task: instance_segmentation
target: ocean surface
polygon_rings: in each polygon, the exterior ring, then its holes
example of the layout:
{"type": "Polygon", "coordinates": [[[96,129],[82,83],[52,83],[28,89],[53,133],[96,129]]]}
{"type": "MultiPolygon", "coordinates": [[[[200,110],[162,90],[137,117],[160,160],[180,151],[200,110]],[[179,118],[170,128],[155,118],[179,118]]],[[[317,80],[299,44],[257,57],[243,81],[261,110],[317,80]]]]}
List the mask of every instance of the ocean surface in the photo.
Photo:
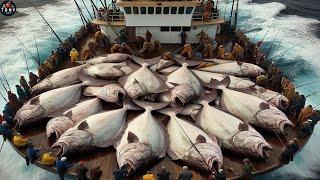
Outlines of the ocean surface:
{"type": "MultiPolygon", "coordinates": [[[[270,51],[268,57],[284,70],[286,75],[293,79],[296,86],[320,79],[320,57],[320,29],[320,0],[240,0],[239,13],[238,28],[246,31],[246,33],[253,41],[258,42],[265,36],[265,38],[262,48],[266,53],[270,51]]],[[[57,48],[58,42],[52,33],[32,7],[30,1],[16,0],[18,13],[14,16],[10,18],[0,16],[0,65],[3,69],[9,82],[11,89],[14,89],[14,85],[18,83],[18,79],[20,75],[27,75],[27,71],[20,43],[15,37],[19,38],[24,44],[33,56],[36,56],[35,36],[40,52],[40,56],[42,60],[46,59],[49,55],[52,49],[57,48]]],[[[316,126],[314,134],[308,143],[294,159],[291,163],[277,170],[254,179],[320,179],[320,153],[319,155],[320,144],[319,140],[320,134],[319,126],[316,126]]],[[[39,9],[62,39],[64,39],[75,32],[81,25],[81,21],[73,1],[51,0],[32,0],[33,4],[39,9]]],[[[57,175],[38,168],[32,165],[28,167],[23,159],[15,153],[8,143],[5,144],[0,154],[0,180],[22,180],[26,178],[35,180],[58,179],[57,175]]],[[[218,5],[223,16],[224,12],[229,18],[232,0],[219,0],[218,5]]],[[[320,89],[320,83],[310,85],[299,88],[299,92],[308,95],[320,89]]],[[[307,104],[311,104],[315,106],[320,103],[320,94],[315,94],[307,97],[307,104]]],[[[27,60],[30,70],[36,71],[36,65],[30,55],[27,52],[27,60]]],[[[2,109],[4,105],[4,101],[0,98],[0,108],[2,109]]],[[[0,92],[5,93],[4,89],[0,86],[0,92]]],[[[0,78],[3,79],[3,75],[0,73],[0,78]]],[[[89,5],[89,0],[84,1],[89,5]]]]}

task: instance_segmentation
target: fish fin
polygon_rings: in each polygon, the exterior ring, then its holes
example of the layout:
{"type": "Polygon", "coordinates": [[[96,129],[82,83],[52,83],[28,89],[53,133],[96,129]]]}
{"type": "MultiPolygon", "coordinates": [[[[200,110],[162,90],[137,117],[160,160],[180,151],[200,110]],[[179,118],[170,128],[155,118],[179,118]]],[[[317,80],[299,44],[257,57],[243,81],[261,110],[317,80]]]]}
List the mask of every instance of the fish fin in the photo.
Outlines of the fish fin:
{"type": "Polygon", "coordinates": [[[139,106],[145,109],[148,107],[151,107],[151,110],[158,110],[163,108],[167,106],[170,103],[157,103],[149,102],[145,101],[133,100],[134,103],[139,106]]]}
{"type": "Polygon", "coordinates": [[[231,81],[229,76],[226,76],[223,80],[219,81],[215,79],[211,79],[209,83],[208,84],[204,84],[204,86],[212,89],[221,89],[225,87],[228,88],[231,82],[231,81]]]}
{"type": "Polygon", "coordinates": [[[218,95],[217,90],[211,90],[210,93],[206,94],[207,93],[203,93],[196,101],[196,103],[197,103],[201,104],[205,102],[209,103],[212,102],[218,98],[218,95]]]}
{"type": "Polygon", "coordinates": [[[179,86],[181,84],[173,82],[168,82],[174,86],[179,86]]]}
{"type": "Polygon", "coordinates": [[[99,87],[89,87],[85,88],[85,89],[83,93],[85,96],[96,96],[100,93],[98,92],[103,88],[99,87]]]}
{"type": "Polygon", "coordinates": [[[240,66],[244,63],[240,61],[236,61],[236,63],[240,66]]]}
{"type": "Polygon", "coordinates": [[[39,96],[35,97],[30,100],[30,105],[36,105],[40,104],[40,100],[39,96]]]}
{"type": "Polygon", "coordinates": [[[270,107],[270,105],[268,103],[264,102],[260,103],[259,106],[260,110],[263,110],[271,108],[270,107]]]}
{"type": "Polygon", "coordinates": [[[130,131],[128,132],[127,141],[130,143],[134,143],[139,142],[139,138],[133,133],[130,131]]]}
{"type": "Polygon", "coordinates": [[[180,55],[175,55],[174,58],[175,56],[174,60],[181,65],[184,65],[182,64],[186,63],[188,67],[194,67],[199,65],[200,63],[201,65],[201,61],[196,61],[188,60],[184,57],[180,55]]]}
{"type": "Polygon", "coordinates": [[[157,111],[163,114],[169,115],[170,117],[170,113],[174,112],[172,113],[177,114],[178,114],[183,111],[183,107],[176,107],[172,108],[173,107],[169,108],[164,108],[160,110],[157,111]]]}
{"type": "Polygon", "coordinates": [[[248,124],[244,122],[240,122],[238,126],[238,130],[241,131],[248,131],[249,129],[249,125],[248,124]]]}
{"type": "Polygon", "coordinates": [[[141,58],[137,56],[132,55],[132,57],[133,61],[142,66],[143,64],[147,64],[147,66],[150,66],[155,64],[159,62],[161,58],[161,56],[155,57],[156,58],[147,59],[141,58]]]}
{"type": "Polygon", "coordinates": [[[170,89],[165,83],[165,77],[161,75],[154,73],[158,79],[161,84],[161,86],[154,92],[153,92],[154,94],[166,92],[170,90],[170,89]]]}
{"type": "Polygon", "coordinates": [[[169,145],[167,148],[167,155],[173,160],[177,160],[181,159],[170,147],[169,145]]]}
{"type": "Polygon", "coordinates": [[[72,110],[68,110],[65,114],[64,112],[64,116],[68,117],[70,120],[72,117],[72,110]]]}
{"type": "Polygon", "coordinates": [[[196,139],[196,142],[199,143],[206,143],[206,139],[203,135],[199,134],[196,139]]]}
{"type": "Polygon", "coordinates": [[[85,121],[84,121],[80,123],[77,129],[80,130],[84,130],[89,129],[89,126],[87,122],[85,121]]]}

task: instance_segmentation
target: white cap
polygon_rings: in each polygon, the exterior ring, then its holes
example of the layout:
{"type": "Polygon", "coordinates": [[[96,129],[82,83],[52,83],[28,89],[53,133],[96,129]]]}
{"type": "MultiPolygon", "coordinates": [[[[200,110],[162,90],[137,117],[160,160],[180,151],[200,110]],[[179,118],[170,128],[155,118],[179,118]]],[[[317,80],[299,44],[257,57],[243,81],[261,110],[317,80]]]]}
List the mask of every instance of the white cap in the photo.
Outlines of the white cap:
{"type": "Polygon", "coordinates": [[[2,125],[6,124],[7,122],[6,121],[2,121],[2,125]]]}
{"type": "Polygon", "coordinates": [[[66,161],[68,159],[66,157],[62,157],[61,160],[62,161],[66,161]]]}

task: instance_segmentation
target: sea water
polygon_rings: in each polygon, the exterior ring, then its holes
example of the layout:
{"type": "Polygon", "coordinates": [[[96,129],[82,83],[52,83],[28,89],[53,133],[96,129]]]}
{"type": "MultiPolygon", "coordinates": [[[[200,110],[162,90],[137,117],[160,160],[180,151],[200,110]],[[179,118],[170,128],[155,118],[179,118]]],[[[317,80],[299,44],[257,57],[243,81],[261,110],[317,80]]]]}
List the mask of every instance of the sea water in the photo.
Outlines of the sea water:
{"type": "MultiPolygon", "coordinates": [[[[267,53],[269,52],[269,58],[276,56],[273,60],[277,65],[283,69],[286,75],[293,79],[296,86],[309,82],[320,79],[320,57],[320,39],[316,36],[319,32],[319,21],[313,18],[312,8],[308,8],[308,16],[301,16],[304,14],[294,13],[288,16],[284,13],[287,9],[286,5],[282,3],[265,0],[263,4],[258,4],[248,0],[240,0],[239,11],[239,19],[238,27],[243,30],[245,29],[248,36],[257,43],[265,36],[264,42],[262,46],[262,50],[267,53]]],[[[23,75],[27,77],[27,71],[21,46],[14,36],[22,40],[25,45],[35,58],[37,57],[34,36],[36,37],[41,59],[44,60],[49,56],[52,49],[56,48],[59,43],[40,17],[32,7],[20,8],[18,6],[18,11],[26,15],[12,19],[5,20],[5,25],[0,28],[0,64],[5,72],[11,88],[14,89],[14,85],[18,83],[19,76],[23,75]]],[[[307,144],[295,158],[293,162],[277,170],[262,176],[256,177],[256,179],[319,179],[320,161],[319,149],[320,145],[319,140],[320,133],[319,126],[316,126],[314,133],[307,144]]],[[[52,179],[58,179],[58,176],[49,172],[36,167],[32,165],[29,167],[25,165],[25,160],[15,153],[8,143],[6,142],[0,155],[0,180],[18,180],[26,178],[37,180],[52,179]]],[[[81,21],[73,1],[62,1],[60,0],[55,3],[47,4],[38,8],[43,14],[62,39],[64,39],[78,30],[81,25],[81,21]]],[[[222,17],[226,8],[225,18],[229,18],[232,0],[220,0],[218,4],[222,17]]],[[[316,83],[311,85],[299,88],[299,92],[308,95],[320,89],[320,83],[316,83]]],[[[318,105],[320,94],[315,94],[307,98],[307,104],[318,105]]],[[[28,64],[31,71],[36,71],[37,65],[26,51],[28,64]]],[[[0,99],[0,108],[2,109],[5,103],[0,99]]],[[[4,88],[0,87],[0,92],[5,94],[4,88]]],[[[304,0],[304,3],[310,2],[315,0],[304,0]]],[[[320,9],[315,9],[315,11],[320,11],[320,9]]],[[[87,1],[87,5],[91,4],[87,1]]],[[[284,2],[291,0],[284,0],[284,2]]]]}

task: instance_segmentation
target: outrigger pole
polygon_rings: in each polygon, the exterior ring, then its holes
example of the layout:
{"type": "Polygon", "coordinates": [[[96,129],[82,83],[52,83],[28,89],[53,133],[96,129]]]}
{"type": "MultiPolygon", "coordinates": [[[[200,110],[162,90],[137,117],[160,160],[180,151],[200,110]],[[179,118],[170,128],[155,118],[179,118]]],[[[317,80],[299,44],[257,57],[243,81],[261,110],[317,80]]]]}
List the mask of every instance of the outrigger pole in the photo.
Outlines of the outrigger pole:
{"type": "Polygon", "coordinates": [[[316,94],[320,92],[320,90],[318,90],[314,92],[304,97],[306,97],[306,98],[316,94]]]}
{"type": "Polygon", "coordinates": [[[7,100],[1,92],[0,93],[0,94],[5,101],[5,102],[9,102],[7,100]]]}
{"type": "Polygon", "coordinates": [[[280,30],[278,30],[273,40],[272,41],[272,42],[268,50],[266,57],[268,57],[274,44],[275,40],[278,35],[280,30]]]}
{"type": "Polygon", "coordinates": [[[304,84],[300,85],[294,88],[298,88],[309,85],[320,81],[320,79],[315,81],[314,81],[304,84]]]}
{"type": "Polygon", "coordinates": [[[40,67],[40,64],[37,60],[32,54],[25,46],[22,42],[18,37],[14,36],[20,43],[22,46],[34,60],[40,67]]]}
{"type": "Polygon", "coordinates": [[[6,91],[8,91],[1,78],[0,81],[3,87],[6,91]]]}
{"type": "Polygon", "coordinates": [[[34,39],[36,47],[38,59],[38,64],[41,64],[41,59],[40,58],[39,51],[36,38],[34,34],[34,39]]]}
{"type": "Polygon", "coordinates": [[[237,27],[237,22],[238,16],[238,12],[239,0],[237,0],[237,2],[235,14],[235,18],[234,22],[235,30],[237,27]]]}
{"type": "Polygon", "coordinates": [[[23,47],[22,49],[24,56],[24,58],[26,66],[28,73],[30,73],[27,61],[26,55],[23,47]]]}
{"type": "Polygon", "coordinates": [[[84,1],[85,0],[82,0],[82,2],[85,8],[89,15],[92,20],[93,20],[93,17],[90,12],[88,8],[87,7],[87,6],[84,1]]]}
{"type": "Polygon", "coordinates": [[[101,1],[103,0],[99,0],[103,7],[106,8],[106,5],[101,1]]]}
{"type": "Polygon", "coordinates": [[[83,14],[82,13],[82,12],[76,0],[74,0],[75,3],[77,7],[77,9],[79,13],[81,20],[83,24],[83,26],[86,26],[87,22],[83,14]]]}
{"type": "Polygon", "coordinates": [[[7,79],[1,66],[0,65],[0,69],[3,75],[7,85],[8,85],[9,90],[11,91],[11,89],[7,79]]]}
{"type": "MultiPolygon", "coordinates": [[[[91,4],[92,2],[93,10],[95,10],[98,12],[99,9],[97,7],[93,1],[94,0],[90,0],[91,4]]],[[[95,12],[96,11],[94,11],[94,12],[95,12]]]]}

